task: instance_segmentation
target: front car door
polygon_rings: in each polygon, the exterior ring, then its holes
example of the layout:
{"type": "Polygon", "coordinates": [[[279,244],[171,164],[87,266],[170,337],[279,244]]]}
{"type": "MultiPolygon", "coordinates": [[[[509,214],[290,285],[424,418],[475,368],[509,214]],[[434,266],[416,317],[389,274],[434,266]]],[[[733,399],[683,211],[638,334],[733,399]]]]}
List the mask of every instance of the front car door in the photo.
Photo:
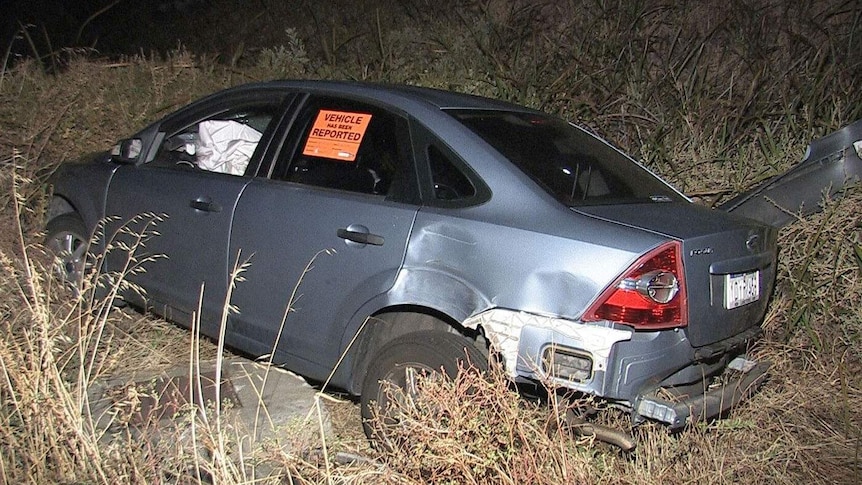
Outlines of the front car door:
{"type": "Polygon", "coordinates": [[[356,311],[391,288],[403,260],[406,244],[419,206],[407,118],[396,112],[366,103],[339,98],[311,96],[299,112],[268,178],[258,177],[247,186],[237,204],[229,251],[233,257],[240,251],[249,264],[232,300],[239,313],[231,317],[230,334],[236,345],[263,354],[276,351],[276,362],[287,363],[292,369],[315,378],[325,378],[340,353],[346,327],[352,319],[365,317],[356,311]],[[293,294],[292,311],[283,319],[293,294]]]}
{"type": "MultiPolygon", "coordinates": [[[[159,129],[156,139],[155,155],[145,163],[120,167],[112,179],[107,194],[108,236],[129,245],[141,240],[131,263],[142,267],[128,275],[128,280],[144,290],[146,303],[156,311],[187,325],[200,304],[202,329],[206,334],[215,335],[227,292],[228,278],[228,247],[230,228],[237,201],[259,166],[261,154],[282,114],[286,96],[269,92],[229,98],[191,107],[166,120],[159,129]]],[[[109,252],[107,263],[108,270],[118,271],[130,262],[124,251],[109,252]]]]}

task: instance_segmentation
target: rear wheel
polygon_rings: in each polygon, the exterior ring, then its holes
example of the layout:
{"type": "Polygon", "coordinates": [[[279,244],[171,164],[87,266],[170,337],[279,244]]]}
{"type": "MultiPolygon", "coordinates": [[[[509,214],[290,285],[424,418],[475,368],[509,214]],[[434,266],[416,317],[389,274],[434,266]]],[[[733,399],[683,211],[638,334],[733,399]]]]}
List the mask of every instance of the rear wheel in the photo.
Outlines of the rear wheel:
{"type": "Polygon", "coordinates": [[[363,384],[361,398],[361,412],[366,435],[373,441],[385,445],[389,428],[398,425],[400,410],[412,405],[420,398],[422,380],[440,378],[455,378],[461,368],[474,368],[483,372],[487,369],[487,358],[465,337],[459,334],[436,330],[414,332],[400,336],[382,347],[370,365],[363,384]]]}
{"type": "Polygon", "coordinates": [[[45,247],[55,256],[54,267],[54,274],[75,288],[80,289],[87,266],[89,246],[89,239],[87,230],[83,222],[77,214],[70,213],[61,215],[48,222],[45,243],[45,247]]]}

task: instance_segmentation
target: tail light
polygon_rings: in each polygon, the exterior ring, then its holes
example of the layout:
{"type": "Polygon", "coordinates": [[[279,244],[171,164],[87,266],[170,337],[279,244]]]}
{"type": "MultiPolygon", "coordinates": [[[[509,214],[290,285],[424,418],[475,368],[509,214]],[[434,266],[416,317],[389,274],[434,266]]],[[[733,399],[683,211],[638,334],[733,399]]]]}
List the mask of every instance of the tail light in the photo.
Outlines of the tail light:
{"type": "Polygon", "coordinates": [[[631,266],[610,286],[601,295],[585,314],[584,321],[607,320],[629,325],[639,329],[660,329],[687,326],[686,294],[680,243],[673,241],[661,245],[640,258],[631,266]]]}

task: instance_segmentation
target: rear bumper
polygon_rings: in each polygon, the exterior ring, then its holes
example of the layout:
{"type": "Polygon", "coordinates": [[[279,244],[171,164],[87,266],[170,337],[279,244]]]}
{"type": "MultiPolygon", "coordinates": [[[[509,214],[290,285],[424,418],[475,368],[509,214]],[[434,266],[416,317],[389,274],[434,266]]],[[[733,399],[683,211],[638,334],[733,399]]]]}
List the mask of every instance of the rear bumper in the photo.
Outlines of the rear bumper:
{"type": "Polygon", "coordinates": [[[645,332],[637,332],[620,326],[583,323],[494,308],[465,323],[465,327],[482,329],[492,346],[500,352],[510,376],[517,381],[570,390],[580,394],[597,396],[630,411],[634,423],[656,420],[676,429],[689,423],[718,416],[751,395],[764,381],[770,364],[753,362],[742,357],[751,343],[760,336],[760,326],[753,326],[727,339],[700,347],[693,347],[685,332],[679,329],[645,332]]]}
{"type": "Polygon", "coordinates": [[[862,154],[856,144],[862,135],[862,120],[858,120],[853,123],[824,137],[811,142],[802,161],[783,173],[776,176],[720,205],[719,209],[747,217],[778,227],[782,227],[797,219],[797,213],[803,216],[821,211],[820,203],[826,191],[830,197],[840,193],[850,182],[862,178],[862,154]]]}
{"type": "Polygon", "coordinates": [[[636,401],[633,411],[635,420],[652,419],[666,424],[673,430],[681,428],[690,423],[715,418],[726,412],[732,407],[749,398],[762,384],[768,376],[767,372],[770,366],[768,362],[759,363],[740,358],[736,358],[725,372],[725,378],[721,384],[700,393],[685,392],[674,388],[662,389],[662,394],[669,398],[659,398],[656,392],[641,397],[636,401]],[[734,367],[734,362],[743,361],[740,365],[734,367]]]}

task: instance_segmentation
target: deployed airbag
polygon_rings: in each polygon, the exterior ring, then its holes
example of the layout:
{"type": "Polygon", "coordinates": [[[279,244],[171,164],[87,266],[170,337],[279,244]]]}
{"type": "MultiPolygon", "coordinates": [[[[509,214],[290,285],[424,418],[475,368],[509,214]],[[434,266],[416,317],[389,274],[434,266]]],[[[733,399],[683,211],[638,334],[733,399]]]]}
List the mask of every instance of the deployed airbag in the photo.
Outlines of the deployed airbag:
{"type": "Polygon", "coordinates": [[[200,123],[196,150],[196,154],[198,167],[206,170],[235,175],[243,175],[258,143],[262,135],[259,131],[245,124],[229,120],[208,120],[200,123]]]}

